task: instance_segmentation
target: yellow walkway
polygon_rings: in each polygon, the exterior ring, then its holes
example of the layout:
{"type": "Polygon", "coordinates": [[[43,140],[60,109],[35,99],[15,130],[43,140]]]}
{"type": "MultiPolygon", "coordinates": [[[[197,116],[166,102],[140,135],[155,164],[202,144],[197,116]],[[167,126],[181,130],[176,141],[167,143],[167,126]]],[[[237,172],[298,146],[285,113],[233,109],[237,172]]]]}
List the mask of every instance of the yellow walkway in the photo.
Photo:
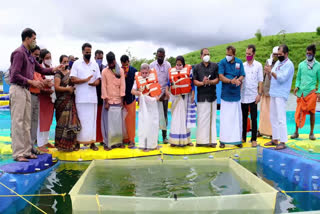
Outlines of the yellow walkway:
{"type": "MultiPolygon", "coordinates": [[[[218,145],[217,148],[195,147],[170,147],[170,144],[159,144],[160,149],[147,152],[143,152],[143,151],[137,148],[133,149],[126,148],[122,149],[120,148],[114,149],[110,151],[105,151],[101,145],[98,151],[94,151],[86,147],[75,152],[61,152],[56,149],[50,149],[50,153],[52,154],[54,158],[58,158],[59,160],[70,161],[84,161],[96,159],[119,159],[128,158],[143,157],[159,155],[192,155],[210,153],[214,153],[222,151],[235,150],[235,149],[239,150],[239,148],[235,146],[230,146],[226,145],[225,149],[220,149],[218,145]]],[[[5,143],[3,142],[11,142],[11,137],[0,137],[0,154],[12,154],[11,144],[5,143]]],[[[289,140],[288,143],[293,143],[291,142],[300,143],[313,143],[308,138],[307,134],[303,135],[300,135],[300,138],[296,140],[289,140]]],[[[264,147],[263,144],[271,140],[267,138],[258,138],[258,144],[264,147]]],[[[243,148],[250,148],[252,144],[248,143],[243,144],[243,148]]],[[[316,137],[320,137],[320,135],[316,135],[316,137]]],[[[193,142],[195,145],[195,140],[193,142]]]]}

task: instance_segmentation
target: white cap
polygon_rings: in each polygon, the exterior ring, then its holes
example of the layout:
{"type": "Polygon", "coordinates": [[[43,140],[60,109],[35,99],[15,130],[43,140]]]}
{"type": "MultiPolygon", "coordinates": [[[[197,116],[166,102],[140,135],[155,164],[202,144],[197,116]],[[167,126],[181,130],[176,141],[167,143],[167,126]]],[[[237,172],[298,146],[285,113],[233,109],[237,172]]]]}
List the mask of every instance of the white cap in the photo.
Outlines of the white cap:
{"type": "Polygon", "coordinates": [[[279,46],[275,46],[277,47],[274,47],[272,53],[278,53],[279,46]]]}

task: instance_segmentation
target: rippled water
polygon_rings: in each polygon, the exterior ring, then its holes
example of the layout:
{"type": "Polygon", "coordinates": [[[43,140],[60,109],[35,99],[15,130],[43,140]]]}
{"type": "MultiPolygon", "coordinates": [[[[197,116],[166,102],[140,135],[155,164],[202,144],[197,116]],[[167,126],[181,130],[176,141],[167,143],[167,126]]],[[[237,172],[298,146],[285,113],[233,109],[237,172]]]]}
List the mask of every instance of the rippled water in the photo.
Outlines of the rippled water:
{"type": "Polygon", "coordinates": [[[175,194],[178,197],[190,197],[213,196],[250,193],[250,187],[245,185],[235,178],[233,174],[229,169],[215,166],[162,165],[118,166],[96,166],[90,170],[83,186],[80,190],[79,194],[90,194],[127,196],[148,197],[173,198],[175,194]]]}

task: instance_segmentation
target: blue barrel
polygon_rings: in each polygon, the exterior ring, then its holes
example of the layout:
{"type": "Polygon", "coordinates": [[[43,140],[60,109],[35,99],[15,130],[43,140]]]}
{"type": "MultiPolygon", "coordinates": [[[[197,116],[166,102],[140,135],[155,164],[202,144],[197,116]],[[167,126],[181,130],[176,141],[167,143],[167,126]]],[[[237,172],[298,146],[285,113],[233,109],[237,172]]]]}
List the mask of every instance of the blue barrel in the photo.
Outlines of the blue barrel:
{"type": "Polygon", "coordinates": [[[3,93],[8,94],[9,92],[10,85],[6,83],[4,76],[3,74],[2,78],[3,86],[3,93]]]}

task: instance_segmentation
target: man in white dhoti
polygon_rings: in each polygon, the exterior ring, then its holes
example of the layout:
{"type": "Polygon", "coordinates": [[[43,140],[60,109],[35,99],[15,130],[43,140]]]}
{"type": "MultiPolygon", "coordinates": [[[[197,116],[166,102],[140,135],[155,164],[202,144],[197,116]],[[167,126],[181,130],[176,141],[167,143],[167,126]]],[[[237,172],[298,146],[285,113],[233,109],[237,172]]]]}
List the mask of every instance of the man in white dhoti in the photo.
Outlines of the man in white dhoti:
{"type": "Polygon", "coordinates": [[[203,48],[200,53],[202,61],[200,64],[195,65],[193,73],[194,85],[197,86],[198,93],[197,94],[197,112],[198,116],[197,121],[197,125],[196,146],[202,146],[211,147],[215,148],[217,144],[216,141],[217,136],[216,131],[216,113],[217,107],[216,98],[216,85],[219,81],[218,72],[218,66],[216,63],[210,62],[210,53],[207,48],[203,48]]]}
{"type": "Polygon", "coordinates": [[[242,146],[242,120],[241,101],[240,88],[243,79],[245,75],[243,64],[241,60],[235,57],[236,49],[232,46],[228,46],[226,49],[226,58],[222,59],[219,64],[219,77],[222,82],[221,106],[220,113],[220,148],[224,148],[226,144],[236,145],[241,148],[242,146]]]}
{"type": "Polygon", "coordinates": [[[285,144],[288,140],[287,135],[286,110],[286,106],[288,97],[290,93],[294,71],[294,66],[292,62],[288,57],[289,50],[286,45],[280,45],[278,51],[278,60],[272,69],[270,67],[266,67],[265,70],[271,76],[271,80],[270,91],[269,93],[271,98],[270,103],[270,119],[272,127],[272,140],[264,145],[269,146],[276,145],[276,150],[280,150],[286,148],[285,144]]]}
{"type": "Polygon", "coordinates": [[[97,101],[96,86],[99,85],[101,76],[99,67],[97,63],[93,60],[91,62],[91,53],[92,47],[89,43],[85,43],[82,47],[83,58],[76,61],[73,64],[70,76],[71,76],[71,80],[75,85],[75,99],[78,116],[82,127],[80,131],[77,136],[77,142],[84,144],[90,144],[90,148],[97,152],[98,148],[95,144],[96,140],[96,129],[97,107],[97,101]]]}
{"type": "Polygon", "coordinates": [[[158,102],[160,98],[161,93],[161,87],[157,79],[157,74],[155,70],[150,70],[149,64],[143,63],[141,66],[140,72],[136,72],[135,81],[131,93],[136,96],[139,96],[139,105],[138,124],[138,128],[139,148],[146,152],[157,148],[158,142],[159,118],[158,102]]]}

